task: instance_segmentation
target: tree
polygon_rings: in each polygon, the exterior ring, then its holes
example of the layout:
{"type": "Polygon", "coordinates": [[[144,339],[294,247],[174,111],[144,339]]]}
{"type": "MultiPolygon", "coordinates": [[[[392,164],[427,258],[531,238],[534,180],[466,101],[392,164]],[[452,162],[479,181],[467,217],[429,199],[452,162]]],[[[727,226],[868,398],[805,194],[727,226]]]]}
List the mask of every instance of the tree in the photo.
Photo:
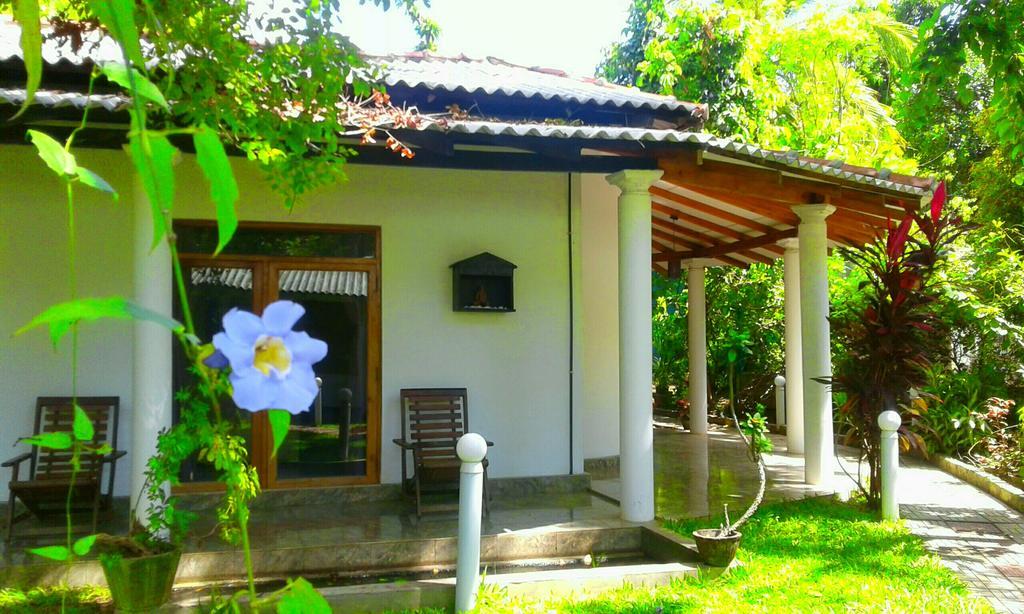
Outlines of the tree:
{"type": "Polygon", "coordinates": [[[970,104],[977,97],[972,85],[970,65],[979,59],[988,74],[994,76],[988,106],[991,110],[990,127],[994,143],[1003,149],[1013,171],[1013,182],[1024,185],[1024,133],[1019,129],[1024,120],[1024,4],[1016,0],[955,0],[940,5],[922,25],[922,40],[915,56],[915,66],[920,94],[925,104],[935,104],[936,100],[952,92],[962,104],[970,104]]]}
{"type": "Polygon", "coordinates": [[[652,7],[651,0],[636,1],[633,11],[656,17],[643,22],[643,32],[627,29],[624,41],[616,45],[602,69],[606,78],[627,83],[634,74],[622,67],[626,50],[635,58],[638,43],[649,40],[633,81],[644,89],[710,104],[709,130],[722,136],[733,136],[771,148],[798,150],[815,157],[838,158],[857,164],[885,166],[908,173],[916,166],[908,159],[890,107],[884,104],[881,90],[888,98],[894,74],[909,63],[914,45],[914,30],[896,20],[886,7],[837,11],[796,1],[728,0],[707,4],[689,0],[666,10],[664,2],[652,7]]]}

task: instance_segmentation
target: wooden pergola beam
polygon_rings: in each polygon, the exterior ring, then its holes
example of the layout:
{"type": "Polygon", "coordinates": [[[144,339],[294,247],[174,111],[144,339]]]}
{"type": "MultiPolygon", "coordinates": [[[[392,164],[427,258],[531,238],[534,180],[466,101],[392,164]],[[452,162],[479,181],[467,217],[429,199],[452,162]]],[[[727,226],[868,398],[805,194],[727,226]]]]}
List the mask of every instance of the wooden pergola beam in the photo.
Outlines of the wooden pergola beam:
{"type": "MultiPolygon", "coordinates": [[[[778,202],[737,194],[730,191],[705,188],[692,187],[687,189],[729,204],[786,225],[794,227],[799,226],[799,218],[790,207],[778,202]]],[[[853,220],[849,217],[852,212],[843,210],[838,211],[827,219],[828,239],[838,242],[863,243],[872,240],[874,233],[872,229],[879,226],[865,224],[858,218],[853,220]]]]}
{"type": "MultiPolygon", "coordinates": [[[[717,247],[725,245],[732,245],[732,243],[724,242],[710,237],[700,232],[677,224],[669,220],[666,220],[652,215],[652,224],[671,230],[672,232],[687,236],[701,243],[707,244],[710,247],[717,247]]],[[[746,249],[730,250],[749,259],[766,264],[770,264],[773,260],[772,258],[746,249]]],[[[656,229],[652,229],[652,233],[656,229]]]]}
{"type": "MultiPolygon", "coordinates": [[[[749,268],[749,263],[727,255],[721,255],[710,259],[718,260],[724,264],[745,269],[749,268]]],[[[674,254],[679,253],[672,247],[656,240],[652,239],[652,246],[657,253],[668,254],[674,254]]],[[[693,246],[690,251],[699,251],[705,248],[698,246],[693,246]]],[[[652,257],[652,266],[657,266],[660,262],[652,257]]],[[[670,258],[666,261],[674,261],[676,258],[670,258]]]]}
{"type": "MultiPolygon", "coordinates": [[[[679,219],[692,225],[701,227],[731,238],[739,240],[749,238],[750,235],[692,215],[688,214],[676,207],[652,202],[652,209],[660,213],[679,219]]],[[[762,248],[778,255],[782,254],[783,250],[777,246],[766,246],[762,248]]]]}
{"type": "Polygon", "coordinates": [[[798,233],[796,228],[775,231],[772,233],[739,241],[717,245],[687,252],[664,252],[655,256],[658,261],[667,261],[677,258],[681,259],[702,258],[715,258],[721,255],[755,248],[774,243],[785,238],[795,237],[798,233]]]}
{"type": "Polygon", "coordinates": [[[900,204],[890,208],[887,204],[885,195],[817,181],[784,175],[781,171],[703,159],[699,160],[696,154],[680,153],[674,156],[659,158],[659,166],[664,172],[663,180],[685,187],[705,187],[735,192],[739,194],[795,204],[826,201],[834,205],[885,218],[901,218],[905,210],[900,204]]]}
{"type": "Polygon", "coordinates": [[[652,194],[661,198],[726,221],[734,223],[765,234],[777,229],[750,219],[685,196],[664,189],[653,185],[650,189],[652,194]]]}

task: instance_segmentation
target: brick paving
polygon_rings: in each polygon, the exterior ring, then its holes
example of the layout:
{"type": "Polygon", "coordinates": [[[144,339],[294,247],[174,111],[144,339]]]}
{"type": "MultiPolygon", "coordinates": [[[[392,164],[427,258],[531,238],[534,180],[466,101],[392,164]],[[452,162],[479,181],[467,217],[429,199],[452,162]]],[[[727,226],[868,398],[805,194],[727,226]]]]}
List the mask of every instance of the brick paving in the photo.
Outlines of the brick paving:
{"type": "Polygon", "coordinates": [[[902,516],[913,533],[924,539],[927,548],[939,556],[944,564],[962,578],[974,594],[984,598],[998,611],[1016,614],[1024,614],[1024,516],[976,488],[934,467],[917,461],[910,460],[901,463],[898,491],[902,516]]]}

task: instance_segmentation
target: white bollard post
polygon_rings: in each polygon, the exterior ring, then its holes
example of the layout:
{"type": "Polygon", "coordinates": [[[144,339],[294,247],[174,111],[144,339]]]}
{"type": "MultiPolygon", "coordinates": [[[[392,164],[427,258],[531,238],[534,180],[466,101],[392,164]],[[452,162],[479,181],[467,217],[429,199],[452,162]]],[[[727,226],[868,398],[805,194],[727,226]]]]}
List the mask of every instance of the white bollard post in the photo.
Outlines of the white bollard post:
{"type": "Polygon", "coordinates": [[[460,471],[458,549],[457,555],[456,596],[456,613],[467,612],[474,608],[479,585],[481,528],[483,485],[483,460],[487,451],[487,444],[483,437],[475,433],[467,433],[459,439],[456,449],[457,454],[462,463],[460,471]]]}
{"type": "Polygon", "coordinates": [[[781,374],[774,377],[775,391],[776,415],[776,423],[779,425],[787,425],[786,388],[786,378],[781,374]]]}
{"type": "Polygon", "coordinates": [[[897,431],[901,424],[901,419],[898,413],[890,409],[881,413],[878,418],[878,424],[881,430],[880,449],[881,501],[882,516],[884,520],[899,520],[899,508],[896,491],[899,460],[898,437],[897,431]]]}

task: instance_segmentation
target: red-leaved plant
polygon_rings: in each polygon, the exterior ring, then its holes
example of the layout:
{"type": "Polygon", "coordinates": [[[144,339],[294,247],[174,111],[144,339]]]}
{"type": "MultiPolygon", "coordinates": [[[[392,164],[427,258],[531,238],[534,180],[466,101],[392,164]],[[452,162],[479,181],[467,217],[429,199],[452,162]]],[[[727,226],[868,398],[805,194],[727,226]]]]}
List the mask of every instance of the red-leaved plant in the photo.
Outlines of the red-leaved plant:
{"type": "MultiPolygon", "coordinates": [[[[959,220],[943,212],[946,199],[945,184],[940,184],[927,211],[909,211],[898,225],[890,222],[887,232],[879,234],[874,241],[861,247],[842,249],[843,257],[866,274],[867,280],[860,284],[868,305],[862,312],[833,324],[836,337],[842,339],[848,352],[837,358],[833,377],[820,380],[846,396],[837,413],[841,433],[847,445],[859,446],[869,468],[867,483],[858,475],[857,480],[870,505],[877,507],[880,499],[878,414],[886,410],[902,411],[910,405],[912,391],[925,383],[927,369],[948,352],[948,336],[936,312],[935,304],[939,297],[939,290],[930,282],[946,246],[964,229],[959,220]]],[[[905,413],[900,433],[901,449],[924,449],[923,439],[913,431],[913,412],[905,413]]]]}

